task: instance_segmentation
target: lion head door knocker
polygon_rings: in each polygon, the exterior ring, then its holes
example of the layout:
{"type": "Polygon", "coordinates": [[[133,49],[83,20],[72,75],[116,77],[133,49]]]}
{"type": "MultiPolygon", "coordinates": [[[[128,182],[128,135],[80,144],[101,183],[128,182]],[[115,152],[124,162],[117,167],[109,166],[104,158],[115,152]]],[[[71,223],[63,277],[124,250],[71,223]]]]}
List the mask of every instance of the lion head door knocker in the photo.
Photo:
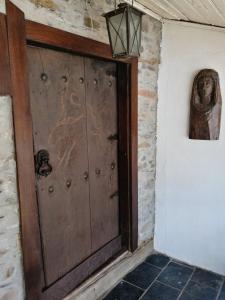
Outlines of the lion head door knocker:
{"type": "Polygon", "coordinates": [[[196,76],[194,80],[191,99],[190,116],[189,139],[210,140],[215,140],[219,139],[222,102],[219,81],[219,77],[218,73],[214,70],[210,69],[202,69],[196,76]]]}
{"type": "Polygon", "coordinates": [[[49,163],[49,155],[48,151],[44,150],[40,150],[35,157],[35,169],[36,173],[38,176],[42,176],[47,177],[52,171],[52,167],[49,163]]]}

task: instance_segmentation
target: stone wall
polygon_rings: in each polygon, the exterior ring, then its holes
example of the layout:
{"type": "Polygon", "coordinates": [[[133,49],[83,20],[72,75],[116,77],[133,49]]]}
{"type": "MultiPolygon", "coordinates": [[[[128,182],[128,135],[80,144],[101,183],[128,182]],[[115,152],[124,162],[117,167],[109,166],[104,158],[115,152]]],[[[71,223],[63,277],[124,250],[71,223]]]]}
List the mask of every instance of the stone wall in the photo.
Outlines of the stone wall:
{"type": "MultiPolygon", "coordinates": [[[[139,179],[138,184],[139,200],[139,245],[153,238],[154,222],[155,161],[156,145],[156,119],[157,97],[157,84],[161,36],[161,23],[148,16],[143,16],[143,30],[142,49],[141,56],[139,60],[139,86],[138,111],[139,115],[138,122],[138,136],[139,140],[138,151],[138,161],[139,179]]],[[[12,136],[11,105],[9,98],[5,97],[0,100],[0,139],[1,143],[0,156],[0,188],[2,192],[0,192],[0,267],[5,271],[0,273],[0,300],[13,299],[23,299],[22,279],[20,247],[18,236],[19,231],[18,210],[18,205],[16,189],[16,174],[12,136]],[[13,294],[16,288],[20,292],[13,294]],[[8,146],[4,139],[8,139],[8,146]],[[8,292],[12,295],[5,296],[8,292]]],[[[108,43],[108,37],[104,18],[101,15],[105,12],[112,10],[114,7],[114,0],[12,0],[12,2],[25,12],[25,18],[103,42],[108,43]]],[[[0,11],[5,12],[4,1],[0,0],[0,11]]]]}
{"type": "Polygon", "coordinates": [[[12,124],[11,97],[0,97],[0,174],[0,300],[23,300],[23,281],[21,261],[20,233],[19,230],[19,214],[16,177],[16,168],[12,124]]]}

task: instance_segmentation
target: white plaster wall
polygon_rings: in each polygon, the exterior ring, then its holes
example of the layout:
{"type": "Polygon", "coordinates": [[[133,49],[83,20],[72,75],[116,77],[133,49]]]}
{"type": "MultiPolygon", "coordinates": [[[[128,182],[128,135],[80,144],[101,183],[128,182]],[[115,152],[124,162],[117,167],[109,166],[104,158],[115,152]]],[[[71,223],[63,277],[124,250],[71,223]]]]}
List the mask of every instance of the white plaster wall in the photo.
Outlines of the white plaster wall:
{"type": "Polygon", "coordinates": [[[225,147],[225,30],[213,30],[208,27],[169,22],[163,25],[161,63],[159,77],[158,131],[156,190],[156,222],[154,242],[156,250],[163,252],[176,258],[225,275],[225,147]],[[196,73],[202,68],[213,68],[219,73],[223,102],[220,141],[204,141],[188,139],[189,115],[189,105],[193,80],[196,73]]]}

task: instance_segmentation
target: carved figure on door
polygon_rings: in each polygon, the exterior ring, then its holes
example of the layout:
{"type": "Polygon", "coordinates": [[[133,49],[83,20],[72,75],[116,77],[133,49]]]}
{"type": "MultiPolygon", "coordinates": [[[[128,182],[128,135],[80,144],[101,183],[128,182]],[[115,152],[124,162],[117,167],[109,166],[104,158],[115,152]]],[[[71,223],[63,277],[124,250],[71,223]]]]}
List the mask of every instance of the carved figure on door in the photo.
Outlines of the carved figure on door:
{"type": "Polygon", "coordinates": [[[215,140],[219,139],[222,102],[219,81],[219,75],[215,70],[211,69],[203,69],[198,73],[194,79],[190,106],[190,122],[189,137],[190,139],[211,140],[215,140]]]}

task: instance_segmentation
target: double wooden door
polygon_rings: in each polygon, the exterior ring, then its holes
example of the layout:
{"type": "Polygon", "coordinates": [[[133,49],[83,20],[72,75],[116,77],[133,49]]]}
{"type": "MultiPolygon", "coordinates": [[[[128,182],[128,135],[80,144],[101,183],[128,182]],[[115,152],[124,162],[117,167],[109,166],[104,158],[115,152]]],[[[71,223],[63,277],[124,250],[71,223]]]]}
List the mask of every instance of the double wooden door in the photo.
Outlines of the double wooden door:
{"type": "MultiPolygon", "coordinates": [[[[36,175],[36,190],[38,204],[45,286],[52,285],[86,260],[97,253],[106,245],[119,236],[119,192],[118,182],[117,99],[117,70],[116,63],[90,58],[43,48],[27,46],[29,69],[29,80],[31,113],[32,117],[36,175]]],[[[115,248],[111,255],[115,254],[115,248]]]]}

